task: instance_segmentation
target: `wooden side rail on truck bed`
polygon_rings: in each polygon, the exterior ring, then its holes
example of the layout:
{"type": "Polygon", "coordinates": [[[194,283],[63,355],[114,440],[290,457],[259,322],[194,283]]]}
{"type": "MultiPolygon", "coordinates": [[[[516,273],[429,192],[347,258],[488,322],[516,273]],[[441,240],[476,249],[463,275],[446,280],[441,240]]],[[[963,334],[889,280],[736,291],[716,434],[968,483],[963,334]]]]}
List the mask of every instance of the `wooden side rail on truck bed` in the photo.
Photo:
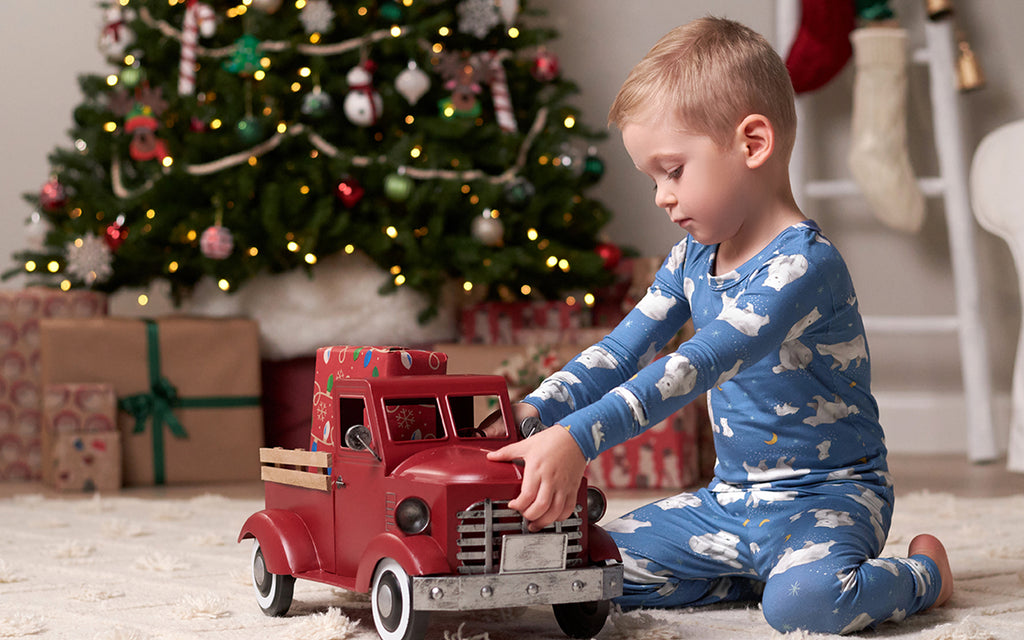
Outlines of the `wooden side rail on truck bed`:
{"type": "Polygon", "coordinates": [[[330,479],[327,471],[331,466],[331,455],[326,452],[313,452],[299,449],[289,450],[278,448],[260,448],[261,480],[328,492],[330,479]]]}

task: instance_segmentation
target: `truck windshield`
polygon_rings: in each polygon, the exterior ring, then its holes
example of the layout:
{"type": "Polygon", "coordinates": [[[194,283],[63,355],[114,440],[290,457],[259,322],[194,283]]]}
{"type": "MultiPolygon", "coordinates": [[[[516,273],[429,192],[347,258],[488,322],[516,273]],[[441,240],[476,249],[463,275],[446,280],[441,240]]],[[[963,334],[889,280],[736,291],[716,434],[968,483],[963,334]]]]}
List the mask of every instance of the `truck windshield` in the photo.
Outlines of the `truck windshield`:
{"type": "Polygon", "coordinates": [[[449,396],[449,403],[455,424],[456,434],[460,437],[484,437],[505,438],[508,434],[501,412],[501,407],[498,395],[488,394],[479,395],[449,396]],[[482,427],[490,425],[485,435],[482,427]]]}
{"type": "Polygon", "coordinates": [[[386,425],[391,440],[396,442],[443,438],[446,436],[437,398],[402,398],[400,399],[385,399],[384,404],[386,425]]]}

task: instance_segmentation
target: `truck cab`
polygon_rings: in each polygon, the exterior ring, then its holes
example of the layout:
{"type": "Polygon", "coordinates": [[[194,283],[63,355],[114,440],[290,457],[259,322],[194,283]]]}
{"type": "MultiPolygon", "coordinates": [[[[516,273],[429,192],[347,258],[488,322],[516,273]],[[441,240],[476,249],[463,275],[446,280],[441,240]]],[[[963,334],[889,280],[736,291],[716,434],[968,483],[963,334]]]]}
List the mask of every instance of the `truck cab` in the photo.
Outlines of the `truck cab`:
{"type": "Polygon", "coordinates": [[[610,598],[621,594],[622,567],[615,544],[595,523],[603,514],[605,496],[582,480],[574,515],[539,532],[530,532],[522,515],[506,506],[519,492],[523,474],[520,465],[486,460],[486,453],[522,438],[514,424],[504,378],[485,375],[445,375],[445,354],[392,348],[330,347],[318,350],[309,450],[261,449],[267,508],[248,518],[238,540],[253,538],[253,582],[261,608],[270,615],[283,615],[290,605],[294,578],[308,579],[370,594],[374,621],[381,638],[411,640],[423,636],[431,610],[464,610],[550,604],[563,631],[574,637],[592,637],[604,624],[610,598]],[[496,415],[499,428],[479,429],[484,419],[496,415]]]}

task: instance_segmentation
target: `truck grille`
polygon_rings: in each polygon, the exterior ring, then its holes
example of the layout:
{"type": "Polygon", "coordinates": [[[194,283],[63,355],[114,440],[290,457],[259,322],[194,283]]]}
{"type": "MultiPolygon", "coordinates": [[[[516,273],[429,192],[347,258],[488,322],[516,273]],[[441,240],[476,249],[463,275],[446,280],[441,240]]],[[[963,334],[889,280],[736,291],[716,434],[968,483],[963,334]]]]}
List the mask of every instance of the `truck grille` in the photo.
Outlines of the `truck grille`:
{"type": "MultiPolygon", "coordinates": [[[[465,574],[493,573],[498,570],[502,545],[502,535],[511,534],[529,533],[527,521],[518,512],[507,507],[508,501],[486,499],[471,506],[466,510],[456,514],[459,522],[457,527],[459,551],[456,556],[459,561],[458,572],[465,574]]],[[[582,519],[580,515],[581,506],[577,505],[573,516],[548,526],[542,532],[566,533],[568,537],[566,553],[566,567],[583,565],[581,537],[582,519]]]]}

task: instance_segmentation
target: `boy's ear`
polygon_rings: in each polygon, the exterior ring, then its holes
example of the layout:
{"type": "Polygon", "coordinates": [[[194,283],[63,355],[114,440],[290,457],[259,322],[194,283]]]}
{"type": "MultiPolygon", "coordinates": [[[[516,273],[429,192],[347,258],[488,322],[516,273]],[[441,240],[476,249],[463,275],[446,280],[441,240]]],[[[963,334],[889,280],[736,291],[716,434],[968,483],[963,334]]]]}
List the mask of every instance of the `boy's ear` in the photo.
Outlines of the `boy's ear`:
{"type": "Polygon", "coordinates": [[[745,157],[747,166],[752,169],[762,166],[772,155],[774,148],[774,130],[768,118],[759,114],[750,114],[736,128],[737,141],[741,146],[745,157]]]}

